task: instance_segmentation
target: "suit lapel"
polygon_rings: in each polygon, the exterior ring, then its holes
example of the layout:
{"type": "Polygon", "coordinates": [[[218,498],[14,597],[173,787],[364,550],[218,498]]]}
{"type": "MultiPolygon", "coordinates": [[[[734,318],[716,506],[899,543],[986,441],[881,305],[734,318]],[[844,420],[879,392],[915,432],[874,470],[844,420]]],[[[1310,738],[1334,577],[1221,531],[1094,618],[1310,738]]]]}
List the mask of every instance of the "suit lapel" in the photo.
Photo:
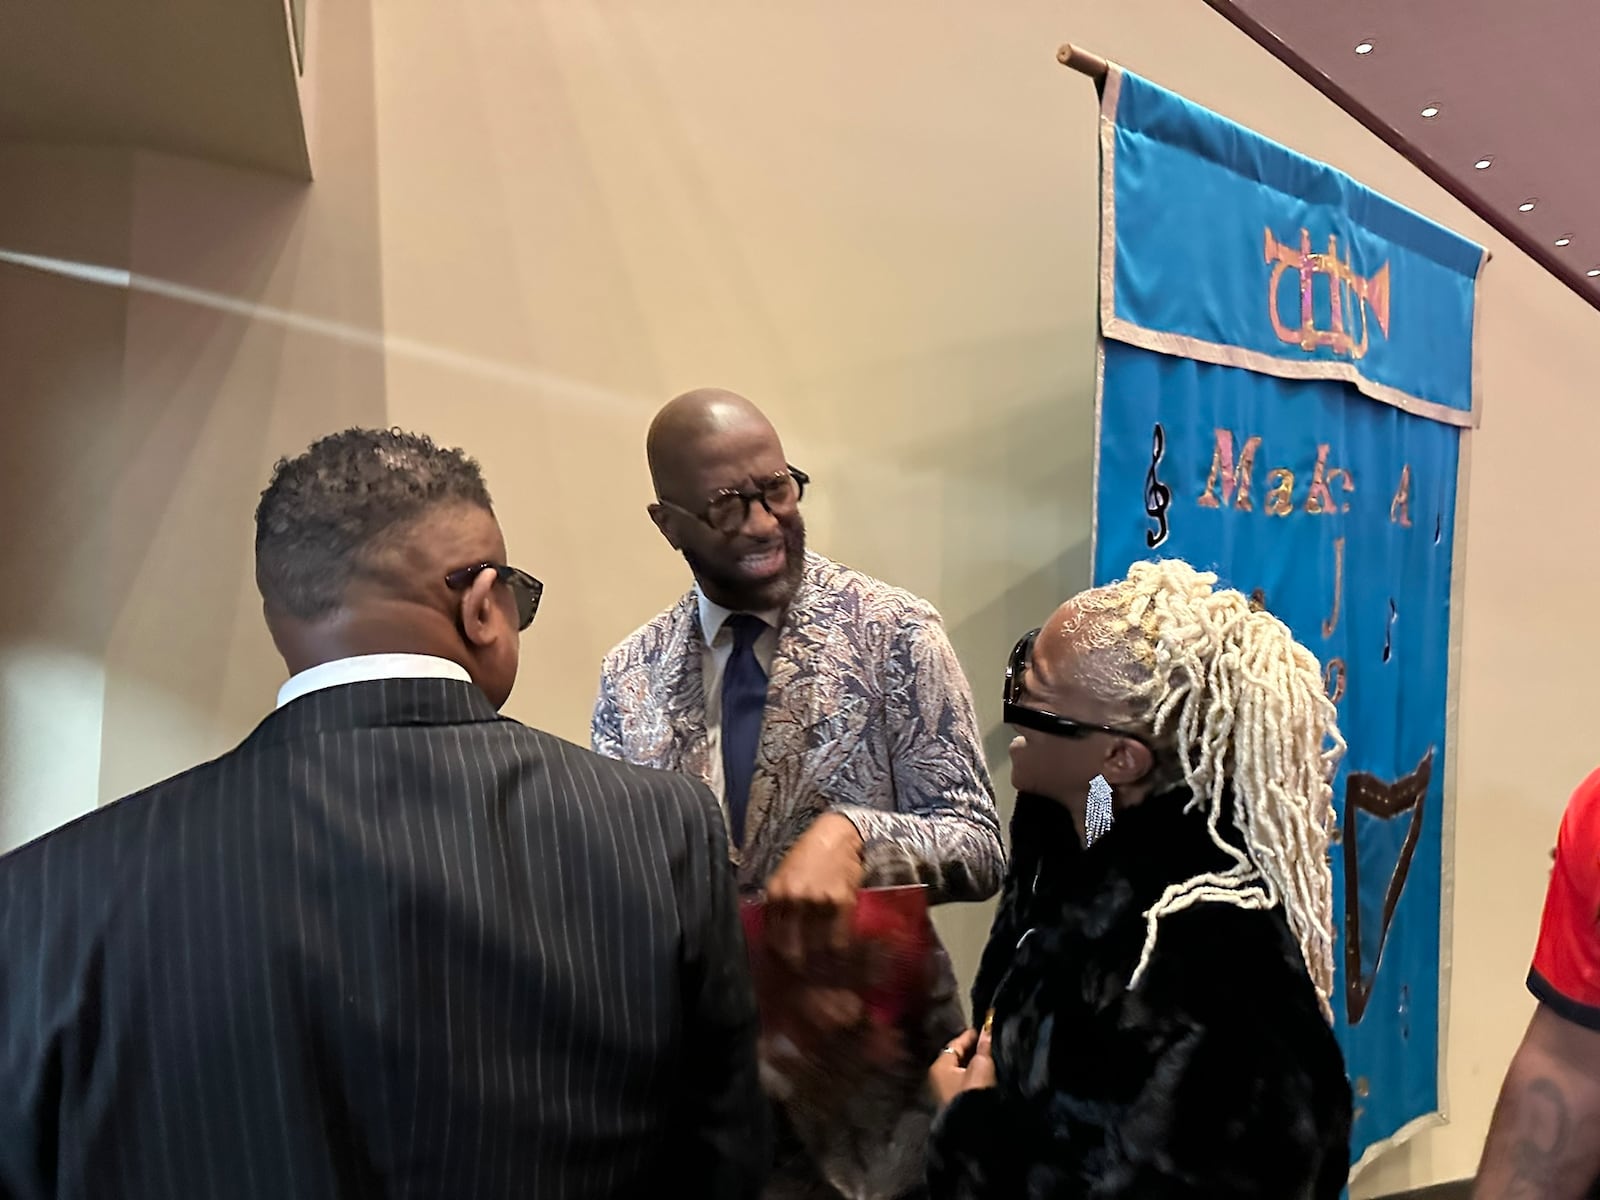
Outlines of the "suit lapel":
{"type": "Polygon", "coordinates": [[[663,675],[658,696],[662,704],[667,728],[668,761],[658,764],[664,768],[687,774],[710,786],[711,778],[703,668],[705,645],[695,595],[692,591],[680,601],[672,622],[669,638],[658,659],[663,675]]]}
{"type": "Polygon", "coordinates": [[[736,863],[759,853],[767,833],[782,838],[802,805],[820,803],[816,779],[811,778],[810,730],[826,716],[837,694],[836,680],[828,664],[839,660],[840,623],[827,618],[828,591],[817,585],[818,565],[809,558],[800,590],[783,617],[769,677],[768,694],[747,811],[745,843],[749,854],[736,857],[736,863]]]}

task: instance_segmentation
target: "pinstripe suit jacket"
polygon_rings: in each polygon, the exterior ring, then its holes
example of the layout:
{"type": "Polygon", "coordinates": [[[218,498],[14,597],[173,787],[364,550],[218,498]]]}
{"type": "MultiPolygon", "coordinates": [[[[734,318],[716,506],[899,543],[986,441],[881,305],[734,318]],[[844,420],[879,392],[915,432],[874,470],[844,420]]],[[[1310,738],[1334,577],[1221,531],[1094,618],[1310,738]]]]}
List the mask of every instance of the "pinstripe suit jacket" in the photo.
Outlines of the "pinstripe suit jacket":
{"type": "Polygon", "coordinates": [[[0,1198],[315,1200],[324,1197],[612,1197],[661,1192],[732,1197],[758,1192],[766,1157],[754,1051],[755,1017],[721,818],[707,790],[681,777],[622,766],[499,716],[471,684],[435,679],[361,683],[315,692],[272,714],[232,753],[70,824],[0,860],[0,1198]]]}

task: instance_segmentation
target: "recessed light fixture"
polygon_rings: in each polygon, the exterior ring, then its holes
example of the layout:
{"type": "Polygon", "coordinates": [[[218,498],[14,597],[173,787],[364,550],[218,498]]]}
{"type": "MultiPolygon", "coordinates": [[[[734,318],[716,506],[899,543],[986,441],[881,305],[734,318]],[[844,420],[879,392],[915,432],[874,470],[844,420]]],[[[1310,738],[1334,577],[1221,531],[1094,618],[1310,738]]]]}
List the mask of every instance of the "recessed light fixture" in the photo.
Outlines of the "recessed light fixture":
{"type": "Polygon", "coordinates": [[[1600,266],[1597,266],[1587,271],[1586,273],[1588,277],[1593,278],[1600,277],[1600,266]]]}
{"type": "Polygon", "coordinates": [[[1520,212],[1526,213],[1534,210],[1538,202],[1537,198],[1529,198],[1523,202],[1518,206],[1520,212]]]}
{"type": "Polygon", "coordinates": [[[1564,235],[1555,240],[1554,244],[1558,247],[1564,248],[1570,245],[1573,239],[1571,235],[1564,235]]]}
{"type": "Polygon", "coordinates": [[[1490,168],[1493,164],[1493,160],[1492,156],[1485,156],[1476,161],[1474,164],[1475,169],[1480,170],[1485,170],[1490,168]]]}
{"type": "Polygon", "coordinates": [[[1437,117],[1441,111],[1441,107],[1436,103],[1430,103],[1422,108],[1420,115],[1425,119],[1432,119],[1437,117]]]}
{"type": "Polygon", "coordinates": [[[1369,54],[1374,50],[1375,46],[1374,42],[1369,39],[1364,39],[1354,47],[1355,53],[1359,55],[1365,55],[1369,54]]]}

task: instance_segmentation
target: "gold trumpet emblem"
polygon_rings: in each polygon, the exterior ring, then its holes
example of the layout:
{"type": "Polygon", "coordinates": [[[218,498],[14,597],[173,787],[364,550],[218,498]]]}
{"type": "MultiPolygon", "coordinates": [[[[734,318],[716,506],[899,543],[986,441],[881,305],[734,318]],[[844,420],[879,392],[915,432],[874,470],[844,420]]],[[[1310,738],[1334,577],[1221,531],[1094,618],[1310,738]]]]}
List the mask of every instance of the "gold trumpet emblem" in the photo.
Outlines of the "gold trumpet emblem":
{"type": "Polygon", "coordinates": [[[1298,249],[1279,242],[1269,226],[1265,231],[1265,262],[1273,267],[1268,287],[1268,307],[1274,330],[1281,341],[1298,345],[1308,353],[1321,345],[1358,360],[1366,355],[1369,345],[1369,311],[1386,339],[1389,333],[1390,303],[1390,270],[1387,262],[1369,278],[1353,271],[1347,250],[1345,260],[1340,262],[1336,237],[1329,235],[1327,253],[1312,253],[1309,230],[1301,228],[1298,249]],[[1286,323],[1280,314],[1279,293],[1283,276],[1292,269],[1299,279],[1300,321],[1298,328],[1286,323]],[[1313,281],[1318,274],[1328,277],[1332,326],[1325,330],[1315,328],[1313,313],[1313,281]],[[1359,316],[1359,340],[1346,326],[1347,314],[1354,326],[1359,316]]]}

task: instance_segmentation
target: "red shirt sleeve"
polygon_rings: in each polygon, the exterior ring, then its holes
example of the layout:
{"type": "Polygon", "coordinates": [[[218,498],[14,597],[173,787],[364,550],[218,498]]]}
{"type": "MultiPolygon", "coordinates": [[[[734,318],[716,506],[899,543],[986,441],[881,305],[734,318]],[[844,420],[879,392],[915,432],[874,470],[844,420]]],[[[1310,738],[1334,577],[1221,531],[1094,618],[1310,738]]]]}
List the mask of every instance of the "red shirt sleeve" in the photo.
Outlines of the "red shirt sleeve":
{"type": "Polygon", "coordinates": [[[1593,772],[1577,790],[1569,803],[1560,828],[1553,871],[1545,903],[1537,948],[1528,982],[1537,999],[1565,1018],[1590,1029],[1600,1030],[1600,771],[1593,772]]]}

